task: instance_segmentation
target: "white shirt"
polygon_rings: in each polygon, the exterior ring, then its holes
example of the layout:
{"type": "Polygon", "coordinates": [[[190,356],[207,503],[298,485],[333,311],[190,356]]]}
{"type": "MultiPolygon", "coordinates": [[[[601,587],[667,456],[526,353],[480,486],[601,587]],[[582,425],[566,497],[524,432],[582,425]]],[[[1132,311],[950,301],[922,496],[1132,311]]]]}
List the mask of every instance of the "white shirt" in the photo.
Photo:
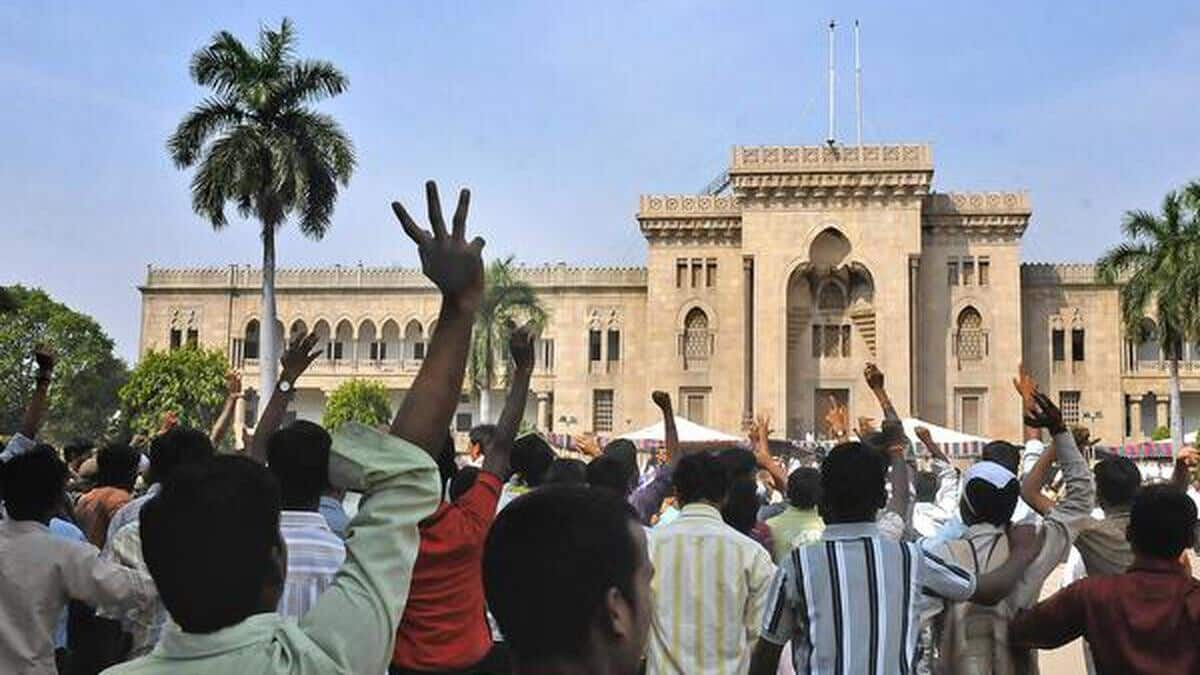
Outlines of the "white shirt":
{"type": "Polygon", "coordinates": [[[684,505],[675,521],[653,531],[649,540],[650,558],[656,569],[652,585],[654,607],[646,670],[648,675],[663,673],[698,675],[704,673],[722,673],[733,675],[747,672],[752,648],[758,637],[768,590],[776,569],[767,551],[759,544],[726,524],[717,509],[709,505],[696,503],[684,505]]]}
{"type": "Polygon", "coordinates": [[[315,605],[318,598],[332,583],[335,575],[344,562],[346,554],[345,543],[331,529],[323,516],[317,511],[282,510],[280,516],[280,531],[287,548],[287,574],[278,608],[279,615],[299,619],[315,605]]]}

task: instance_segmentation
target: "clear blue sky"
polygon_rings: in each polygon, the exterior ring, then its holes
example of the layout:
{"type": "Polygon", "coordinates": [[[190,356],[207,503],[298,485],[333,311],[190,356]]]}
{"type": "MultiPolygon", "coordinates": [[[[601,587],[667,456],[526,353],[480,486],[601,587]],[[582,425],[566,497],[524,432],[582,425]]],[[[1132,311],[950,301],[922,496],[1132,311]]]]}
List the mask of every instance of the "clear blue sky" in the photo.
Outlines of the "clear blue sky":
{"type": "MultiPolygon", "coordinates": [[[[327,106],[357,143],[359,166],[324,242],[305,241],[291,228],[280,239],[281,265],[415,264],[414,251],[392,219],[387,203],[394,198],[418,203],[424,178],[474,188],[472,228],[487,236],[492,256],[511,252],[527,263],[641,264],[645,248],[632,215],[641,192],[695,192],[725,166],[732,144],[819,143],[824,135],[825,21],[863,21],[867,142],[932,142],[938,189],[1029,189],[1036,213],[1023,245],[1025,260],[1090,260],[1119,237],[1120,213],[1129,208],[1156,208],[1163,192],[1200,175],[1200,40],[1200,3],[948,2],[542,2],[230,3],[59,3],[0,0],[0,230],[3,234],[1,283],[34,284],[99,319],[127,359],[137,348],[140,282],[147,264],[189,266],[258,263],[257,227],[240,222],[217,234],[189,210],[188,174],[172,168],[163,141],[202,92],[187,79],[189,55],[219,28],[252,40],[258,24],[291,15],[300,30],[300,53],[337,62],[350,77],[350,91],[327,106]]],[[[846,140],[853,129],[850,32],[842,31],[840,125],[846,140]]]]}

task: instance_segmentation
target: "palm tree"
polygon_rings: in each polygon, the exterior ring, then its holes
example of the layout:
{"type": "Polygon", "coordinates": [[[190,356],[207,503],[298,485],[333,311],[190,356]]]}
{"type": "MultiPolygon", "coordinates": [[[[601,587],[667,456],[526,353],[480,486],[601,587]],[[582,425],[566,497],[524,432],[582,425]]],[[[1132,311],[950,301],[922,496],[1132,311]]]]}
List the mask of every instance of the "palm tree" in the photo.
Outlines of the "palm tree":
{"type": "Polygon", "coordinates": [[[217,230],[226,226],[225,204],[232,201],[243,218],[254,218],[260,223],[263,246],[260,340],[261,391],[267,396],[275,387],[279,342],[274,288],[276,231],[294,214],[303,235],[319,240],[327,232],[340,186],[346,186],[356,164],[353,144],[333,118],[317,111],[309,104],[343,93],[349,84],[347,78],[330,62],[297,58],[294,54],[295,31],[290,20],[284,18],[278,30],[260,29],[257,47],[252,50],[227,31],[218,32],[208,45],[193,54],[189,68],[192,79],[213,92],[185,116],[166,144],[177,168],[197,167],[191,183],[192,208],[217,230]]]}
{"type": "Polygon", "coordinates": [[[468,369],[472,387],[479,395],[481,423],[491,422],[490,392],[497,380],[499,365],[507,373],[509,362],[505,350],[511,328],[518,323],[531,322],[539,329],[544,325],[547,315],[546,309],[530,284],[516,276],[513,256],[491,261],[485,271],[485,291],[474,324],[468,369]]]}
{"type": "Polygon", "coordinates": [[[1098,276],[1106,283],[1122,282],[1120,294],[1122,320],[1132,340],[1151,339],[1144,332],[1142,319],[1150,309],[1157,321],[1157,340],[1168,362],[1171,439],[1176,448],[1183,446],[1183,429],[1179,363],[1184,342],[1200,335],[1200,180],[1186,186],[1181,193],[1173,191],[1164,196],[1161,216],[1142,210],[1128,211],[1123,218],[1122,230],[1128,240],[1107,251],[1097,263],[1098,276]]]}

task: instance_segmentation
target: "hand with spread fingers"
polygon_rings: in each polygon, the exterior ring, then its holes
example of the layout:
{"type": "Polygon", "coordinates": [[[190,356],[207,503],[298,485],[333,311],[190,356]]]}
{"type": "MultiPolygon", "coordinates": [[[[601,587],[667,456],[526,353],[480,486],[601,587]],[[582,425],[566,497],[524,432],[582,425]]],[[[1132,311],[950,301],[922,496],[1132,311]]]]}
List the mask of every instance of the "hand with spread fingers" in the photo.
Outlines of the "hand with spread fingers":
{"type": "Polygon", "coordinates": [[[529,324],[512,329],[509,336],[509,349],[515,368],[533,371],[535,355],[534,345],[536,338],[536,331],[529,324]]]}
{"type": "Polygon", "coordinates": [[[281,364],[282,368],[281,379],[286,381],[290,384],[294,384],[297,380],[324,351],[315,348],[320,337],[313,331],[312,333],[296,335],[288,346],[281,358],[281,364]]]}
{"type": "Polygon", "coordinates": [[[1038,391],[1038,387],[1036,382],[1022,364],[1019,365],[1018,376],[1013,379],[1013,383],[1016,390],[1021,397],[1023,405],[1023,410],[1027,412],[1032,409],[1034,401],[1034,396],[1038,391]]]}
{"type": "Polygon", "coordinates": [[[479,236],[469,242],[465,240],[470,198],[470,190],[460,190],[458,203],[452,221],[452,228],[448,233],[443,216],[436,183],[428,180],[426,187],[428,216],[432,232],[419,227],[401,203],[392,201],[392,208],[408,236],[417,244],[424,274],[440,289],[444,297],[452,299],[460,310],[474,311],[482,295],[484,278],[481,254],[485,243],[479,236]]]}
{"type": "Polygon", "coordinates": [[[1025,414],[1025,422],[1028,427],[1046,429],[1052,434],[1058,434],[1066,431],[1061,412],[1057,406],[1044,394],[1036,392],[1033,398],[1033,407],[1025,414]]]}

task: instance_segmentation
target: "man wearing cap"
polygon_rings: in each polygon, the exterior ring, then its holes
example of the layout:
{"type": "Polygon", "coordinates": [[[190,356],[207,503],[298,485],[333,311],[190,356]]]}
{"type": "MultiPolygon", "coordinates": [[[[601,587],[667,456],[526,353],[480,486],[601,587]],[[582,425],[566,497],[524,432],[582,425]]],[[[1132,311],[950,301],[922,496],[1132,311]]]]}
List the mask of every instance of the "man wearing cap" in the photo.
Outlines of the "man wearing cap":
{"type": "MultiPolygon", "coordinates": [[[[936,621],[937,632],[935,672],[971,675],[977,673],[1037,673],[1036,652],[1009,646],[1007,621],[1019,610],[1033,605],[1047,576],[1067,553],[1094,506],[1094,486],[1087,465],[1063,423],[1060,411],[1045,395],[1036,392],[1026,413],[1027,426],[1048,429],[1053,436],[1056,454],[1065,482],[1065,495],[1046,515],[1040,526],[1041,549],[1024,570],[1018,584],[1001,602],[989,607],[967,601],[947,601],[936,621]]],[[[966,531],[960,539],[923,542],[927,551],[977,575],[985,574],[1008,561],[1010,551],[1007,530],[1019,499],[1020,483],[1010,468],[986,459],[971,466],[963,477],[959,509],[966,531]]]]}

